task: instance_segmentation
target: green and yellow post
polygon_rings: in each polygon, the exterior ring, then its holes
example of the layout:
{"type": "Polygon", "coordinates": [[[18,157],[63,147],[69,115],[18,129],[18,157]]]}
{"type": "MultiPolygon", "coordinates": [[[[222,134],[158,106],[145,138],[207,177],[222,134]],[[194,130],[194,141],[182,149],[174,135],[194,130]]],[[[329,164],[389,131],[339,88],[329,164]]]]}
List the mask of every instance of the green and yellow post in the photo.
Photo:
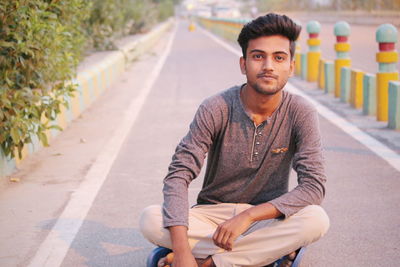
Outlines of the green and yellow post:
{"type": "Polygon", "coordinates": [[[312,82],[317,81],[318,78],[319,62],[321,56],[320,47],[321,41],[318,37],[320,32],[321,27],[319,22],[315,21],[311,21],[307,23],[307,31],[309,35],[309,40],[308,38],[307,43],[309,47],[309,51],[307,54],[307,81],[312,82]]]}
{"type": "MultiPolygon", "coordinates": [[[[295,50],[295,75],[297,76],[301,76],[301,47],[299,43],[300,38],[300,34],[299,36],[295,43],[296,43],[295,50]]],[[[294,22],[298,25],[301,26],[301,23],[299,21],[295,20],[294,22]]]]}
{"type": "Polygon", "coordinates": [[[190,21],[188,28],[189,31],[191,32],[195,31],[196,28],[194,22],[192,21],[190,21]]]}
{"type": "Polygon", "coordinates": [[[398,32],[396,28],[391,24],[384,24],[379,26],[376,32],[376,40],[379,44],[379,51],[376,55],[376,60],[379,65],[379,69],[376,78],[377,100],[377,121],[388,121],[388,106],[389,96],[388,92],[389,88],[389,81],[395,81],[399,80],[399,74],[396,68],[396,64],[398,60],[398,54],[395,50],[395,45],[397,41],[398,36],[398,32]]]}
{"type": "Polygon", "coordinates": [[[364,72],[361,71],[356,69],[352,69],[351,72],[351,77],[350,100],[350,104],[355,108],[362,108],[363,104],[363,80],[364,72]]]}
{"type": "Polygon", "coordinates": [[[341,90],[340,85],[341,87],[341,67],[351,67],[351,60],[349,56],[350,46],[348,42],[348,37],[350,34],[350,27],[348,23],[344,21],[340,21],[335,24],[334,29],[334,34],[336,38],[337,43],[335,43],[334,48],[336,52],[336,58],[334,62],[335,66],[335,88],[334,97],[340,97],[341,90]]]}
{"type": "Polygon", "coordinates": [[[322,90],[326,89],[325,88],[325,62],[327,61],[321,58],[319,64],[318,81],[318,88],[322,90]]]}
{"type": "Polygon", "coordinates": [[[400,130],[400,82],[396,81],[390,81],[389,84],[389,108],[388,123],[388,127],[392,129],[395,129],[400,130]]]}

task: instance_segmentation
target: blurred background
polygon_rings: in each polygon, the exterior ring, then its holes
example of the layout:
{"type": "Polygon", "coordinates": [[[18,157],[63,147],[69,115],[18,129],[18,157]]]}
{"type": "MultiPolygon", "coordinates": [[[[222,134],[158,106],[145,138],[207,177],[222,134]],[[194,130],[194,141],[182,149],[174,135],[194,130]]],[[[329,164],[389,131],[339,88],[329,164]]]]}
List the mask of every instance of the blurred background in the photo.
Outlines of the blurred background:
{"type": "Polygon", "coordinates": [[[356,0],[352,1],[348,0],[247,0],[184,0],[182,4],[181,14],[188,15],[223,17],[254,17],[260,13],[271,12],[303,12],[307,13],[314,12],[356,12],[360,14],[371,15],[389,15],[398,16],[400,9],[400,0],[356,0]]]}

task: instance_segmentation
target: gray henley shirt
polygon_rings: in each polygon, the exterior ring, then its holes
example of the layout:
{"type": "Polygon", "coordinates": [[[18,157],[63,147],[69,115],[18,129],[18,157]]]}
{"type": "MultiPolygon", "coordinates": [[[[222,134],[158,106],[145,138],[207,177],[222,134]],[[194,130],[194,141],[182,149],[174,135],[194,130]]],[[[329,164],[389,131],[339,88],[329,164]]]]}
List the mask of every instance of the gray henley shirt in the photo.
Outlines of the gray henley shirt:
{"type": "Polygon", "coordinates": [[[207,154],[207,165],[203,185],[197,200],[197,204],[238,203],[248,203],[254,205],[269,202],[287,217],[293,214],[308,205],[320,204],[325,194],[325,176],[318,119],[318,114],[313,106],[300,96],[289,93],[284,90],[281,104],[271,116],[260,125],[256,126],[244,109],[240,96],[241,86],[236,86],[207,99],[200,105],[190,126],[189,132],[178,145],[172,159],[168,173],[164,180],[164,188],[163,221],[164,227],[179,225],[188,226],[188,187],[191,181],[197,177],[207,154]],[[291,165],[297,173],[298,185],[288,193],[288,182],[291,165]]]}

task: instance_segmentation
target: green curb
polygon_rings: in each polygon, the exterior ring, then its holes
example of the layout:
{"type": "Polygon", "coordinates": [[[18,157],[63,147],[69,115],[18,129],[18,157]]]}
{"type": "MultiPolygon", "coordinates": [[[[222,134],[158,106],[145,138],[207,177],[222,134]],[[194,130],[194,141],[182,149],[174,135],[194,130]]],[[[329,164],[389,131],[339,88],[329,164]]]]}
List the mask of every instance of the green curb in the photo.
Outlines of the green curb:
{"type": "Polygon", "coordinates": [[[366,115],[370,115],[375,116],[376,114],[376,100],[377,102],[376,95],[376,75],[370,74],[364,74],[363,81],[363,98],[364,102],[363,103],[363,114],[366,115]]]}
{"type": "Polygon", "coordinates": [[[333,93],[334,91],[335,86],[334,71],[334,64],[332,61],[328,61],[326,62],[325,63],[324,69],[325,73],[325,93],[333,93]]]}
{"type": "Polygon", "coordinates": [[[350,95],[351,79],[351,71],[350,67],[342,67],[341,70],[341,78],[340,82],[341,86],[340,85],[341,93],[340,98],[341,102],[348,103],[349,103],[350,99],[350,95]]]}
{"type": "Polygon", "coordinates": [[[388,127],[392,129],[400,129],[400,82],[396,81],[390,81],[389,84],[389,110],[388,127]]]}
{"type": "Polygon", "coordinates": [[[307,53],[301,53],[301,78],[305,80],[307,79],[307,53]]]}

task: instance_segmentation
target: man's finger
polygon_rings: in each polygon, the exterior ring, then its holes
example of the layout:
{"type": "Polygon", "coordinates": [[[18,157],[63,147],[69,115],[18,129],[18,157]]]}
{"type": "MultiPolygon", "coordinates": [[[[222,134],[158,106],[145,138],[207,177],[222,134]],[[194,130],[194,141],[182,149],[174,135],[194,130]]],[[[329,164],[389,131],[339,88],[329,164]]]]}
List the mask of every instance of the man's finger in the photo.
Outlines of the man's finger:
{"type": "Polygon", "coordinates": [[[218,227],[213,236],[213,240],[215,245],[218,245],[216,246],[220,247],[221,241],[223,236],[222,229],[219,227],[218,227]]]}
{"type": "Polygon", "coordinates": [[[229,239],[227,240],[227,244],[226,244],[228,252],[229,250],[230,252],[233,248],[234,240],[234,236],[231,234],[229,239]]]}
{"type": "Polygon", "coordinates": [[[230,239],[232,235],[230,232],[226,232],[226,233],[223,237],[221,243],[222,247],[227,250],[231,249],[230,248],[229,246],[229,242],[228,242],[230,239]]]}
{"type": "Polygon", "coordinates": [[[215,245],[224,249],[226,249],[226,241],[229,237],[230,236],[230,232],[229,232],[225,229],[224,228],[219,226],[213,236],[213,240],[215,245]]]}

